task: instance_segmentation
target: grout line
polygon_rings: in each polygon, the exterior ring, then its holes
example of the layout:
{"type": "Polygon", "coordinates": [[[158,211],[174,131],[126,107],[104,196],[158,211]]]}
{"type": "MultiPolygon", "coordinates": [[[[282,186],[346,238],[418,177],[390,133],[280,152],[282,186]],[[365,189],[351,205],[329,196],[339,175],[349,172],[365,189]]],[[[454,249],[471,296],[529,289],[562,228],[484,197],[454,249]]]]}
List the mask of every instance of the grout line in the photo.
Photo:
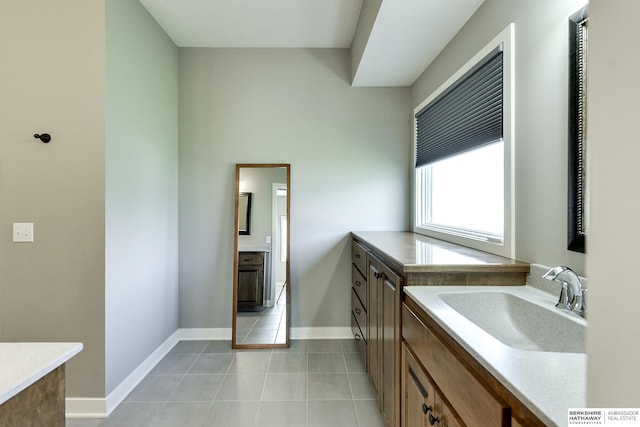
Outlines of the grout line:
{"type": "MultiPolygon", "coordinates": [[[[211,399],[208,412],[205,419],[210,418],[215,411],[214,407],[225,380],[232,374],[231,369],[234,362],[237,362],[239,352],[233,350],[229,353],[205,353],[204,350],[208,347],[206,344],[199,353],[192,353],[176,354],[180,356],[194,355],[196,356],[191,365],[184,374],[174,374],[168,373],[155,375],[170,375],[181,376],[178,387],[183,383],[192,368],[200,356],[204,354],[210,354],[214,356],[223,356],[227,354],[233,355],[228,367],[224,373],[212,373],[192,374],[195,375],[213,375],[222,376],[222,381],[211,399]]],[[[345,369],[345,373],[350,391],[351,399],[327,399],[330,400],[351,400],[355,413],[358,425],[362,426],[364,420],[360,420],[357,409],[356,401],[369,400],[375,402],[375,398],[371,399],[363,398],[356,399],[354,396],[354,390],[350,375],[360,376],[367,373],[362,371],[353,372],[349,372],[347,366],[346,356],[353,353],[345,351],[344,342],[340,342],[342,359],[345,369]]],[[[304,372],[306,380],[305,395],[305,424],[307,427],[310,423],[309,414],[310,390],[309,377],[311,374],[309,356],[310,354],[308,344],[302,352],[294,351],[296,352],[287,351],[281,354],[304,354],[306,367],[304,372]]],[[[265,393],[266,388],[266,384],[273,359],[273,351],[268,353],[269,361],[268,361],[261,393],[259,398],[253,420],[253,425],[258,425],[258,412],[261,407],[265,393]]],[[[160,408],[166,407],[168,403],[177,402],[171,399],[175,392],[174,389],[165,400],[154,401],[160,404],[160,408]]],[[[151,403],[151,401],[129,401],[128,403],[151,403]]],[[[284,372],[280,374],[296,374],[293,372],[284,372]]],[[[232,402],[243,402],[243,400],[235,400],[232,402]]],[[[332,354],[330,353],[317,353],[320,354],[332,354]]],[[[153,375],[148,374],[145,378],[153,375]]],[[[334,374],[340,374],[336,372],[334,374]]]]}

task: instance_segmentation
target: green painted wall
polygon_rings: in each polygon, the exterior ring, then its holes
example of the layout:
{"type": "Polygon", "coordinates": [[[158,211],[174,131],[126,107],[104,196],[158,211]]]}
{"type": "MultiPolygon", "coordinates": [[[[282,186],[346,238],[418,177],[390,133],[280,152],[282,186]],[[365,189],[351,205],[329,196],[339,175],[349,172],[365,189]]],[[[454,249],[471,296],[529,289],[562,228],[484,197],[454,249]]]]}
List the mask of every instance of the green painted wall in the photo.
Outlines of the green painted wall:
{"type": "Polygon", "coordinates": [[[177,329],[178,325],[178,206],[178,49],[138,1],[127,0],[106,0],[106,235],[105,239],[106,259],[105,301],[106,345],[106,391],[107,395],[177,329]]]}

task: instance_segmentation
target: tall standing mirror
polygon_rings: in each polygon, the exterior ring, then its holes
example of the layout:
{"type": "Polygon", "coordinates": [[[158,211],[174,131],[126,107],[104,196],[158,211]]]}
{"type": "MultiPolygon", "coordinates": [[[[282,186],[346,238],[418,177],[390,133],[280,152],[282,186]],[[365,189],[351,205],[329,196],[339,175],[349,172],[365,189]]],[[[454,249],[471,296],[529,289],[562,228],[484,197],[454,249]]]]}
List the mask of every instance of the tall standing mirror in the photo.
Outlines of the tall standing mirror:
{"type": "Polygon", "coordinates": [[[289,346],[290,300],[289,261],[290,168],[290,164],[237,164],[235,186],[235,227],[232,338],[232,348],[268,348],[289,346]]]}

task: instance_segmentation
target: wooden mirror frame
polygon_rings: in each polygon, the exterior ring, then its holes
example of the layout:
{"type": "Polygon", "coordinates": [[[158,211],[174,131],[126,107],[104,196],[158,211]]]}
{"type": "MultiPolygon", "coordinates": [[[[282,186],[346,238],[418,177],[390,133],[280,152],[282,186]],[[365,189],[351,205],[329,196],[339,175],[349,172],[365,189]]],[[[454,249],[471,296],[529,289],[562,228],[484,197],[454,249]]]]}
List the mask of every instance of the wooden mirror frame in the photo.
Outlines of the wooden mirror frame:
{"type": "Polygon", "coordinates": [[[291,310],[290,290],[291,284],[290,277],[290,230],[291,219],[290,202],[291,196],[290,185],[291,177],[290,164],[236,164],[235,187],[234,244],[233,296],[232,305],[232,349],[285,348],[290,347],[290,332],[291,310]],[[236,339],[237,299],[238,291],[238,272],[239,236],[238,224],[240,181],[240,172],[242,168],[284,168],[286,172],[287,198],[286,199],[287,221],[287,239],[286,252],[287,258],[285,270],[286,280],[285,292],[286,298],[286,338],[285,343],[279,344],[237,344],[236,339]]]}

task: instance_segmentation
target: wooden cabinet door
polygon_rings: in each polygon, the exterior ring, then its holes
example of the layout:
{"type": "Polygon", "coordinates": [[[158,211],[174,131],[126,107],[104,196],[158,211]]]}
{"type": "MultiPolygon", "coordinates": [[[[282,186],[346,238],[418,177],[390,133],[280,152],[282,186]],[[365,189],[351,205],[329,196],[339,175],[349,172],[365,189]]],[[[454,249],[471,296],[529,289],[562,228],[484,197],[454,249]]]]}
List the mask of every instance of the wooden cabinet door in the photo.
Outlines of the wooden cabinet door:
{"type": "Polygon", "coordinates": [[[430,425],[428,416],[433,410],[435,406],[435,391],[422,369],[413,358],[403,344],[402,371],[402,402],[401,406],[402,418],[402,427],[426,427],[430,425]]]}
{"type": "Polygon", "coordinates": [[[262,266],[238,266],[238,281],[237,300],[238,308],[257,307],[262,306],[263,302],[263,290],[264,274],[262,266]]]}
{"type": "Polygon", "coordinates": [[[439,427],[464,427],[464,424],[455,413],[451,408],[447,402],[443,400],[439,393],[436,397],[436,402],[434,412],[437,416],[438,421],[436,424],[435,419],[430,419],[430,424],[433,420],[435,425],[439,427]]]}
{"type": "Polygon", "coordinates": [[[465,425],[436,388],[420,365],[416,361],[403,343],[402,348],[402,400],[401,404],[402,420],[402,427],[425,427],[429,426],[446,427],[465,427],[465,425]]]}
{"type": "Polygon", "coordinates": [[[367,256],[367,263],[368,267],[367,280],[369,300],[367,304],[368,306],[368,359],[369,373],[375,390],[377,394],[377,399],[380,404],[381,376],[381,356],[380,348],[382,335],[381,334],[381,323],[380,306],[382,295],[380,287],[380,279],[382,276],[380,262],[371,256],[367,256]]]}
{"type": "Polygon", "coordinates": [[[383,264],[381,269],[383,274],[381,279],[382,295],[381,349],[382,357],[382,365],[381,372],[382,378],[381,401],[381,408],[388,425],[393,426],[398,425],[399,387],[399,353],[399,320],[399,296],[398,291],[400,284],[400,278],[383,264]]]}

